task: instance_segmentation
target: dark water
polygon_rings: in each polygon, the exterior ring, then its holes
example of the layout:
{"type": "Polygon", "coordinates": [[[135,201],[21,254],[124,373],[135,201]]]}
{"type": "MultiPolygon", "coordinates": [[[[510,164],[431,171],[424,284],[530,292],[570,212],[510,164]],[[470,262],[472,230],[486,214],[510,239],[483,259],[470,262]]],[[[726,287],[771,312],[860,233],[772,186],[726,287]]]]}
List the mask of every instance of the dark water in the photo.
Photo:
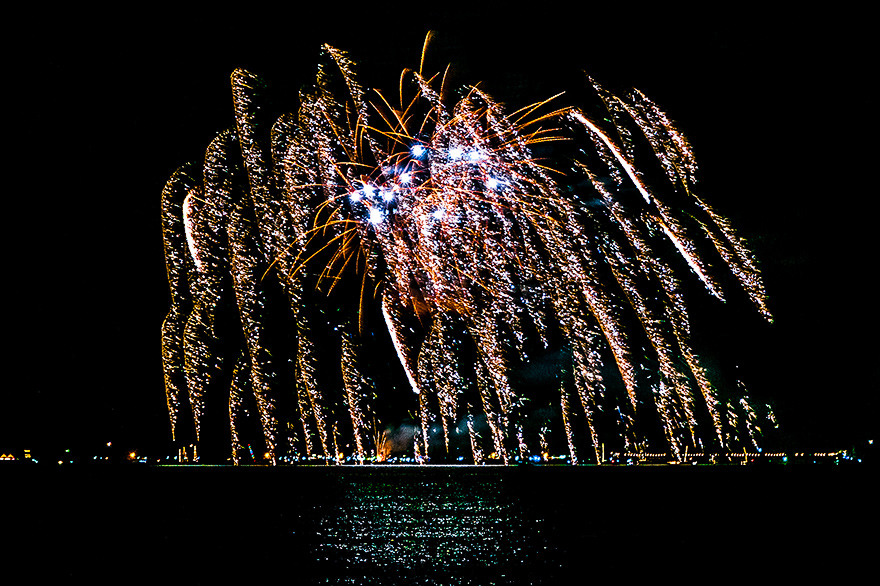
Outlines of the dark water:
{"type": "Polygon", "coordinates": [[[647,578],[667,573],[751,578],[775,572],[826,570],[839,577],[860,567],[877,546],[877,507],[868,469],[811,467],[767,468],[722,467],[560,468],[152,468],[134,466],[118,468],[1,468],[6,512],[4,534],[13,537],[14,550],[5,553],[28,578],[55,577],[93,583],[123,583],[133,579],[170,584],[256,583],[266,584],[556,584],[614,575],[647,578]]]}

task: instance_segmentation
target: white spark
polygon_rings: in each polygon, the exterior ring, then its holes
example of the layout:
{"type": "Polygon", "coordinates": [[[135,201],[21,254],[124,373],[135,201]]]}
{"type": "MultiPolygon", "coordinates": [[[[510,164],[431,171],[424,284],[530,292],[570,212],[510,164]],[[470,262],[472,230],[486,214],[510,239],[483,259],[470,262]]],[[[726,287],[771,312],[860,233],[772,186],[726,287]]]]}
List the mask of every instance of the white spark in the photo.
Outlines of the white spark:
{"type": "Polygon", "coordinates": [[[190,253],[195,263],[197,270],[201,271],[203,266],[194,236],[194,232],[195,222],[193,206],[193,192],[189,191],[185,197],[183,203],[183,214],[185,234],[186,239],[190,253]]]}
{"type": "Polygon", "coordinates": [[[401,344],[395,329],[392,323],[392,319],[388,310],[388,304],[387,299],[383,298],[382,305],[382,310],[386,325],[391,337],[399,359],[403,367],[410,384],[415,394],[420,394],[419,388],[405,358],[401,344]]]}

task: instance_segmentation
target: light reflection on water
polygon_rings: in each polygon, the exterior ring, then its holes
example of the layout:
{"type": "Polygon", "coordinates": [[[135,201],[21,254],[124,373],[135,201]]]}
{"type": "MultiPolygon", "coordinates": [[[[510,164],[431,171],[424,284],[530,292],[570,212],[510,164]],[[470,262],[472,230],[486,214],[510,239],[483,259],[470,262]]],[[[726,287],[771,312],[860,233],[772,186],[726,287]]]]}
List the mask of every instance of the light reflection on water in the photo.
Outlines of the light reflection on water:
{"type": "Polygon", "coordinates": [[[580,467],[522,468],[358,467],[216,468],[74,467],[31,467],[5,470],[3,530],[13,547],[3,551],[12,569],[26,571],[35,583],[105,583],[148,582],[158,584],[262,584],[299,586],[303,584],[465,585],[610,583],[609,573],[618,581],[658,583],[661,572],[674,573],[674,579],[723,576],[746,583],[766,574],[759,564],[770,559],[787,574],[793,566],[833,568],[838,583],[854,583],[866,573],[842,574],[876,559],[876,482],[871,467],[580,467]],[[40,499],[48,487],[60,487],[51,499],[40,499]]]}
{"type": "Polygon", "coordinates": [[[471,473],[433,468],[428,475],[424,469],[397,469],[384,473],[356,470],[339,478],[339,499],[318,505],[315,511],[314,552],[318,570],[328,570],[334,579],[359,583],[372,578],[385,579],[392,576],[419,577],[420,583],[451,584],[508,583],[514,573],[530,572],[536,568],[545,549],[541,533],[543,521],[524,514],[523,502],[505,487],[503,474],[480,469],[471,473]]]}

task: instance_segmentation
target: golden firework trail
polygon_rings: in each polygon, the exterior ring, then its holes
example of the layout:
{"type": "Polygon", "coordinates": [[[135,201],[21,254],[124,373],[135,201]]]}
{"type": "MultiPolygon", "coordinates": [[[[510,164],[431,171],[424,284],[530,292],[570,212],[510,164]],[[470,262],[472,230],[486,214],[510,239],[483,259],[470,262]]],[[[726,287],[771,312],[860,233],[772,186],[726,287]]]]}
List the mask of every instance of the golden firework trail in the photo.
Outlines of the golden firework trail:
{"type": "MultiPolygon", "coordinates": [[[[737,406],[722,400],[692,344],[682,281],[696,277],[716,298],[725,299],[717,275],[730,270],[767,319],[766,295],[754,257],[727,221],[694,195],[696,165],[691,146],[662,110],[637,90],[618,98],[590,79],[604,113],[598,118],[577,107],[557,107],[558,96],[511,113],[478,87],[464,88],[454,100],[443,76],[424,77],[422,68],[401,73],[398,104],[360,86],[351,61],[343,51],[324,46],[315,83],[301,91],[298,111],[273,118],[263,107],[265,85],[248,71],[231,74],[236,125],[212,141],[202,166],[184,166],[169,181],[163,194],[163,231],[173,306],[163,326],[163,355],[172,432],[176,439],[191,418],[194,440],[228,445],[236,463],[248,458],[247,442],[264,444],[272,462],[319,458],[331,462],[388,457],[391,419],[377,383],[389,375],[369,363],[376,345],[389,338],[411,391],[412,415],[420,423],[407,448],[421,461],[453,452],[458,435],[474,464],[494,457],[506,463],[547,452],[555,420],[572,462],[598,462],[603,444],[617,442],[628,450],[646,449],[649,418],[662,430],[662,440],[676,457],[705,446],[730,447],[737,406]],[[562,356],[550,383],[538,391],[522,383],[520,373],[555,352],[562,356]]],[[[741,401],[751,428],[757,429],[749,403],[741,401]]]]}

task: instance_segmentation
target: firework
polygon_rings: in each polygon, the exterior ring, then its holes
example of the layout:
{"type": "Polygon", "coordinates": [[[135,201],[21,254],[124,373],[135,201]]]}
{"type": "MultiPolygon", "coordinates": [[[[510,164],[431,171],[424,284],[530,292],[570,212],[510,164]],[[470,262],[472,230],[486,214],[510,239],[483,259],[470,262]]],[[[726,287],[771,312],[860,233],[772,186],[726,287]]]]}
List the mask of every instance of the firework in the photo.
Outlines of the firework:
{"type": "Polygon", "coordinates": [[[633,451],[647,449],[645,429],[655,419],[667,449],[680,459],[688,450],[731,447],[735,406],[722,399],[692,345],[683,282],[698,279],[712,296],[725,298],[719,274],[732,273],[766,319],[771,319],[756,261],[727,221],[694,194],[696,163],[689,143],[656,104],[636,90],[620,98],[593,81],[599,114],[558,105],[558,97],[511,112],[477,87],[463,88],[454,99],[442,76],[406,69],[396,99],[360,87],[351,61],[342,51],[324,46],[316,83],[301,92],[298,112],[274,118],[261,107],[265,87],[257,77],[239,69],[231,75],[236,125],[211,142],[200,177],[195,165],[180,169],[163,192],[163,219],[172,308],[162,330],[166,390],[174,437],[186,427],[198,443],[230,441],[236,462],[245,457],[248,433],[264,445],[271,461],[314,457],[328,461],[382,459],[400,442],[421,461],[464,445],[475,464],[493,456],[506,463],[549,451],[555,424],[573,462],[599,460],[603,442],[633,451]],[[371,360],[387,338],[412,395],[407,401],[417,425],[397,439],[381,379],[390,377],[371,360]],[[524,383],[522,373],[555,355],[553,374],[536,389],[524,383]]]}

